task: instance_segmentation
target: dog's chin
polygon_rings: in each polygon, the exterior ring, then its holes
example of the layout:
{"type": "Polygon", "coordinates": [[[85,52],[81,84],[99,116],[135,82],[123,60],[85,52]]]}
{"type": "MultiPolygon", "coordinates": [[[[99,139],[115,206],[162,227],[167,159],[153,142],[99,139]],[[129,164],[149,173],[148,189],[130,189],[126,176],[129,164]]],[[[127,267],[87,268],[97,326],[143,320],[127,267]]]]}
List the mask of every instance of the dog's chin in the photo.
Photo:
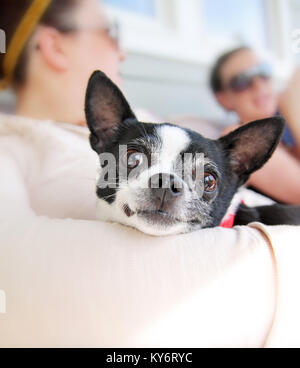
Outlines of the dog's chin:
{"type": "Polygon", "coordinates": [[[144,219],[140,219],[136,224],[131,224],[131,228],[132,227],[146,234],[153,236],[166,236],[177,235],[186,233],[190,231],[186,224],[182,223],[178,223],[174,225],[168,224],[164,224],[155,222],[155,223],[144,219]]]}
{"type": "Polygon", "coordinates": [[[100,199],[97,206],[97,217],[99,220],[118,223],[134,228],[146,234],[153,236],[167,236],[187,233],[196,230],[191,228],[191,225],[184,221],[180,220],[165,212],[159,211],[148,211],[144,210],[134,211],[129,208],[129,206],[121,206],[115,203],[114,205],[110,205],[100,199]]]}
{"type": "Polygon", "coordinates": [[[161,236],[174,235],[187,232],[187,224],[175,218],[171,215],[165,212],[157,210],[151,211],[138,211],[136,214],[136,224],[133,223],[133,226],[139,230],[147,234],[155,236],[161,236]]]}

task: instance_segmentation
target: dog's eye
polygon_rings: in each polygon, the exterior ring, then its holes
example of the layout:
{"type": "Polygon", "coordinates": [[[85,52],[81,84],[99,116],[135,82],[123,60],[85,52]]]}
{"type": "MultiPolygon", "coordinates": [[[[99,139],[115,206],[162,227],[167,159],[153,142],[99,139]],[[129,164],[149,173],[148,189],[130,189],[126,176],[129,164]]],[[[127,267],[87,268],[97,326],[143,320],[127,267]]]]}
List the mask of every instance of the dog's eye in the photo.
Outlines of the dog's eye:
{"type": "Polygon", "coordinates": [[[209,173],[205,173],[204,176],[204,188],[205,192],[211,193],[212,192],[216,189],[217,184],[217,180],[216,179],[213,175],[209,173]]]}
{"type": "Polygon", "coordinates": [[[127,164],[128,168],[132,170],[139,166],[143,164],[143,154],[137,151],[133,150],[129,150],[127,153],[127,164]]]}

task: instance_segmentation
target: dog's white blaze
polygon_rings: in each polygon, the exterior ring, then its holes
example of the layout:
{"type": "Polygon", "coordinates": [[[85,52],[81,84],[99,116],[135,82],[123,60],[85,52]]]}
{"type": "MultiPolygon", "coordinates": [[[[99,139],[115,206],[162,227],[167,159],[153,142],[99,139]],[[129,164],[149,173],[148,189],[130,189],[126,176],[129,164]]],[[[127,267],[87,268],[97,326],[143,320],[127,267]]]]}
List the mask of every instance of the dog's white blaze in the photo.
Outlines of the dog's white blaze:
{"type": "Polygon", "coordinates": [[[162,142],[162,148],[159,154],[159,165],[163,171],[160,172],[167,172],[165,173],[171,172],[171,170],[180,153],[187,148],[190,143],[190,139],[186,132],[178,127],[168,126],[162,126],[157,130],[162,142]]]}
{"type": "MultiPolygon", "coordinates": [[[[139,175],[137,179],[132,179],[126,183],[121,183],[120,187],[116,194],[116,200],[113,204],[109,204],[100,199],[97,208],[97,217],[104,221],[110,221],[119,223],[136,228],[143,232],[157,236],[164,235],[179,234],[187,231],[187,224],[183,222],[169,227],[157,224],[156,226],[149,224],[135,214],[129,218],[125,215],[123,205],[128,205],[132,211],[136,211],[139,207],[138,199],[136,194],[140,188],[148,188],[149,179],[155,174],[160,173],[173,173],[174,166],[181,152],[186,150],[190,143],[190,139],[187,133],[183,130],[177,127],[169,126],[158,126],[157,133],[161,139],[162,145],[159,152],[155,152],[156,156],[157,162],[139,175]]],[[[185,197],[190,193],[185,190],[185,197]]]]}

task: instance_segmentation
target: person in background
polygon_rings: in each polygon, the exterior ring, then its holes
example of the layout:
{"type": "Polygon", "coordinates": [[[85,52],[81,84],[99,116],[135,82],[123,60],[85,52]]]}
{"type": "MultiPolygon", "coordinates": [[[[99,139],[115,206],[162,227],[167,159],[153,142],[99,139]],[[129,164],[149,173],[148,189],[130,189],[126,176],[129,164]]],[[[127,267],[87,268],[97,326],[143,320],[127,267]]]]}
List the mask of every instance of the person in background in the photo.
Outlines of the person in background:
{"type": "Polygon", "coordinates": [[[120,72],[121,63],[124,59],[124,53],[119,46],[117,28],[110,23],[101,2],[97,0],[23,0],[3,0],[1,4],[0,21],[0,28],[6,31],[7,45],[7,54],[0,54],[0,89],[11,88],[16,96],[16,107],[14,115],[0,114],[0,143],[5,139],[8,146],[7,150],[12,151],[13,141],[18,139],[19,159],[23,161],[18,163],[25,176],[24,183],[29,191],[30,205],[37,215],[43,215],[55,218],[68,218],[95,219],[95,182],[97,162],[91,153],[88,140],[89,133],[85,123],[84,104],[85,94],[88,80],[93,71],[100,69],[104,72],[117,84],[122,88],[122,80],[120,72]],[[64,140],[70,143],[76,135],[77,143],[72,144],[73,159],[66,153],[68,144],[60,145],[64,134],[71,135],[64,140]],[[75,127],[82,129],[75,132],[75,127]],[[43,168],[38,172],[39,165],[43,168]],[[54,166],[48,167],[48,162],[54,166]]]}
{"type": "Polygon", "coordinates": [[[276,92],[273,85],[271,67],[262,61],[251,48],[242,47],[230,51],[219,57],[212,69],[210,79],[211,88],[221,106],[228,111],[233,111],[238,115],[239,123],[226,129],[225,134],[241,125],[257,120],[267,118],[279,114],[283,115],[287,121],[287,126],[281,144],[269,162],[259,171],[252,176],[248,184],[260,192],[280,202],[290,204],[300,204],[300,107],[298,99],[300,92],[300,73],[296,72],[291,79],[287,88],[282,94],[276,92]]]}
{"type": "Polygon", "coordinates": [[[38,119],[50,119],[55,121],[76,124],[81,124],[85,121],[84,112],[84,97],[88,79],[94,70],[101,69],[117,84],[121,86],[120,66],[125,56],[118,43],[117,27],[109,22],[102,5],[98,0],[47,0],[39,1],[25,0],[21,1],[11,0],[1,0],[0,28],[5,30],[8,45],[6,54],[0,54],[0,89],[12,86],[17,98],[16,114],[27,117],[38,119]]]}

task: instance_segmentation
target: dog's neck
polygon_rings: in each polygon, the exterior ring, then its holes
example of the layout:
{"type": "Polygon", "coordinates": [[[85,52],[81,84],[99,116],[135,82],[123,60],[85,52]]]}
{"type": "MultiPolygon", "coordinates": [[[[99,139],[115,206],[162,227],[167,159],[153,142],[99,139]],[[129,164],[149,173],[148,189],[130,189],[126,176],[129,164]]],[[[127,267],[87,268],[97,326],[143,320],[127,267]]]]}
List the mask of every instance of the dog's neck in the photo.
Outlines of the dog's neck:
{"type": "Polygon", "coordinates": [[[243,196],[241,191],[238,191],[233,198],[233,199],[230,206],[227,211],[226,214],[223,219],[220,226],[224,228],[233,228],[234,226],[236,215],[240,206],[243,202],[243,196]]]}

